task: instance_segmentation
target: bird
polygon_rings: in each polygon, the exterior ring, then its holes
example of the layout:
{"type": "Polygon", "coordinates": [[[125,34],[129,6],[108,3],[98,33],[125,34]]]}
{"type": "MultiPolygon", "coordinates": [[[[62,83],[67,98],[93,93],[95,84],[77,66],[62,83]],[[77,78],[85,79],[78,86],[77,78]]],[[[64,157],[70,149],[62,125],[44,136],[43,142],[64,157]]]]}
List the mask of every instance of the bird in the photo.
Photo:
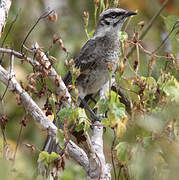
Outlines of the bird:
{"type": "MultiPolygon", "coordinates": [[[[136,12],[130,11],[125,10],[121,8],[111,8],[104,11],[100,14],[97,26],[96,26],[94,34],[92,38],[88,40],[86,44],[82,48],[79,54],[75,60],[75,67],[80,69],[80,74],[76,80],[76,87],[78,91],[80,99],[84,99],[84,97],[90,94],[94,94],[98,92],[104,84],[106,84],[109,80],[109,65],[112,64],[112,74],[116,71],[117,63],[120,57],[120,32],[123,25],[128,16],[136,15],[136,12]]],[[[64,78],[64,82],[67,87],[72,81],[72,76],[70,71],[68,71],[64,78]]]]}
{"type": "MultiPolygon", "coordinates": [[[[109,72],[110,70],[113,75],[117,67],[117,63],[120,57],[120,32],[123,25],[125,21],[129,16],[136,15],[137,13],[133,11],[128,11],[121,8],[110,8],[103,11],[99,16],[98,22],[96,27],[94,33],[93,37],[86,42],[86,43],[82,48],[78,55],[74,61],[75,67],[79,69],[80,71],[79,75],[76,79],[76,83],[75,85],[78,90],[78,94],[80,99],[82,100],[88,95],[97,93],[109,80],[109,72]],[[109,69],[109,64],[112,64],[112,68],[109,69]]],[[[43,149],[50,153],[56,149],[58,145],[56,143],[49,135],[46,143],[43,149]]],[[[72,81],[72,72],[69,70],[66,74],[63,80],[66,86],[70,85],[72,81]]]]}

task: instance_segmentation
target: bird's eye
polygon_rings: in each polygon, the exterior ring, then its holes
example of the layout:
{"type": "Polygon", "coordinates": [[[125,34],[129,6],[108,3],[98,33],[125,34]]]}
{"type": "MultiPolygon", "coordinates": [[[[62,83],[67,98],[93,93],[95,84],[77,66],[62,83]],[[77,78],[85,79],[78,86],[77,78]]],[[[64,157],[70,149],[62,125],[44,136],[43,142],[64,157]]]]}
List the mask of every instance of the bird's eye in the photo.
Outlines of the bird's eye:
{"type": "Polygon", "coordinates": [[[111,18],[114,19],[118,16],[116,15],[118,14],[114,13],[112,15],[111,13],[111,18]]]}

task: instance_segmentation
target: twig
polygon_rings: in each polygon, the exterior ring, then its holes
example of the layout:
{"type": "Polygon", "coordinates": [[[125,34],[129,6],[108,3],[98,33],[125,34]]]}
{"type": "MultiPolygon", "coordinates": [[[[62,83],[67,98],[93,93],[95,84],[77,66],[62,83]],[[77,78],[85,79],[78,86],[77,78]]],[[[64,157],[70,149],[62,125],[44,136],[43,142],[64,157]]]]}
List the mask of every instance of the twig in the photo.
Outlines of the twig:
{"type": "Polygon", "coordinates": [[[139,54],[139,46],[138,46],[138,43],[136,43],[136,53],[137,53],[137,59],[135,60],[135,63],[134,63],[136,67],[135,71],[136,71],[136,74],[138,74],[139,66],[140,66],[140,54],[139,54]],[[135,64],[136,63],[136,64],[135,64]]]}
{"type": "MultiPolygon", "coordinates": [[[[2,39],[1,47],[3,47],[4,43],[6,40],[13,26],[17,19],[18,15],[18,13],[16,16],[12,21],[9,28],[8,29],[6,34],[5,35],[3,41],[2,39]]],[[[0,63],[1,65],[4,55],[3,53],[0,59],[0,63]]]]}
{"type": "Polygon", "coordinates": [[[11,78],[15,75],[14,70],[14,55],[11,55],[10,64],[10,78],[11,78]]]}
{"type": "Polygon", "coordinates": [[[177,58],[169,56],[161,56],[154,54],[151,52],[147,50],[139,43],[138,44],[138,45],[141,49],[143,51],[147,54],[156,58],[160,59],[164,58],[162,59],[172,59],[178,61],[179,59],[179,58],[177,58]]]}
{"type": "Polygon", "coordinates": [[[4,42],[5,42],[9,34],[12,29],[12,28],[16,21],[19,14],[16,15],[16,16],[12,21],[4,37],[2,41],[1,46],[2,48],[4,46],[4,42]]]}
{"type": "Polygon", "coordinates": [[[14,69],[13,71],[14,61],[14,56],[12,53],[11,58],[10,65],[9,78],[8,83],[4,92],[1,98],[0,99],[1,100],[3,100],[8,89],[9,85],[9,80],[11,80],[11,79],[14,75],[14,69]]]}
{"type": "MultiPolygon", "coordinates": [[[[66,106],[70,106],[71,104],[71,96],[61,77],[58,74],[52,66],[51,66],[49,70],[48,71],[48,77],[53,83],[56,88],[56,92],[59,97],[64,104],[66,106]],[[61,97],[65,97],[63,98],[61,97]]],[[[41,67],[40,63],[28,57],[26,57],[20,53],[14,50],[4,48],[0,48],[0,52],[5,53],[12,54],[18,58],[21,59],[23,59],[31,64],[36,71],[42,71],[42,67],[41,67]]],[[[41,56],[42,60],[46,59],[47,61],[48,59],[45,54],[42,54],[41,56]]],[[[43,53],[42,51],[41,53],[43,53]]]]}
{"type": "Polygon", "coordinates": [[[114,130],[114,138],[112,142],[111,149],[111,157],[113,169],[115,178],[115,180],[117,180],[116,167],[115,169],[114,159],[113,155],[114,157],[113,152],[116,139],[116,135],[114,130]]]}
{"type": "Polygon", "coordinates": [[[13,165],[15,162],[15,160],[18,147],[20,142],[20,138],[22,134],[23,124],[21,123],[19,132],[18,137],[16,142],[15,153],[14,151],[13,161],[13,165]]]}
{"type": "Polygon", "coordinates": [[[5,121],[4,123],[5,119],[5,116],[4,118],[5,113],[4,108],[3,100],[0,96],[0,121],[1,129],[3,140],[3,157],[6,157],[5,153],[6,151],[6,147],[8,147],[6,136],[5,127],[5,121]]]}
{"type": "MultiPolygon", "coordinates": [[[[165,1],[162,5],[161,7],[155,14],[144,29],[143,30],[139,37],[140,40],[142,40],[152,26],[154,22],[160,14],[162,11],[166,6],[170,0],[165,0],[165,1]]],[[[133,52],[136,48],[134,45],[128,53],[126,57],[129,58],[133,52]]]]}
{"type": "MultiPolygon", "coordinates": [[[[44,65],[42,66],[42,64],[40,65],[41,69],[42,72],[43,70],[43,66],[44,66],[47,71],[48,69],[48,76],[49,78],[53,83],[55,85],[57,94],[65,106],[66,107],[70,107],[72,105],[72,101],[70,93],[69,93],[67,88],[62,79],[55,70],[52,66],[46,55],[41,49],[37,42],[36,42],[33,49],[35,54],[36,54],[35,57],[38,61],[40,58],[40,63],[41,61],[44,65]]],[[[33,61],[34,63],[34,60],[33,61]]]]}
{"type": "Polygon", "coordinates": [[[119,162],[118,166],[121,166],[119,167],[118,178],[116,179],[120,180],[120,176],[123,165],[122,166],[119,162]]]}
{"type": "Polygon", "coordinates": [[[157,52],[163,45],[169,37],[171,34],[175,29],[175,27],[176,29],[178,24],[179,26],[179,21],[177,21],[173,26],[170,32],[169,33],[161,43],[152,53],[153,54],[157,52]]]}
{"type": "Polygon", "coordinates": [[[152,18],[148,24],[143,30],[140,36],[139,37],[140,40],[143,39],[143,38],[146,34],[148,31],[152,26],[154,22],[161,13],[162,11],[166,6],[170,0],[165,0],[165,1],[160,8],[155,14],[152,18]]]}
{"type": "Polygon", "coordinates": [[[22,52],[23,50],[23,46],[25,43],[30,34],[39,22],[40,20],[45,18],[49,16],[50,14],[54,12],[54,10],[49,11],[51,12],[46,12],[41,15],[37,20],[36,22],[29,31],[26,36],[23,42],[22,41],[21,49],[21,53],[24,53],[22,52]]]}
{"type": "Polygon", "coordinates": [[[130,16],[129,19],[128,19],[123,31],[127,31],[126,30],[130,23],[133,16],[130,16]]]}

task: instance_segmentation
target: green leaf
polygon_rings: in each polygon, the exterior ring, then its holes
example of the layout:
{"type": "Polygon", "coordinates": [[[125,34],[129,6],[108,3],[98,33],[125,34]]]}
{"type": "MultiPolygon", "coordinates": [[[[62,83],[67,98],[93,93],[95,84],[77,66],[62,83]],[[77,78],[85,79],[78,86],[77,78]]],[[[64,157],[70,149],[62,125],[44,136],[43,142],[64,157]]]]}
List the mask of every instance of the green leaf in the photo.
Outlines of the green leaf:
{"type": "Polygon", "coordinates": [[[109,110],[110,113],[114,114],[116,120],[117,119],[123,119],[125,116],[125,105],[119,102],[120,103],[114,103],[110,105],[109,110]]]}
{"type": "Polygon", "coordinates": [[[114,103],[109,106],[109,110],[108,113],[107,113],[111,128],[112,127],[114,127],[117,123],[118,122],[126,117],[125,110],[125,105],[121,103],[114,103]]]}
{"type": "Polygon", "coordinates": [[[128,150],[129,146],[127,142],[120,142],[116,147],[115,149],[117,150],[117,157],[119,160],[121,164],[126,164],[129,159],[129,154],[128,150]]]}
{"type": "Polygon", "coordinates": [[[80,124],[75,127],[75,131],[79,132],[83,130],[84,128],[84,124],[80,124]]]}
{"type": "Polygon", "coordinates": [[[57,159],[60,158],[60,155],[54,152],[50,153],[52,154],[49,154],[48,162],[50,163],[55,162],[53,161],[57,159]]]}
{"type": "Polygon", "coordinates": [[[48,152],[42,151],[39,155],[38,162],[43,164],[51,169],[55,166],[53,162],[55,161],[53,160],[60,158],[60,155],[54,152],[53,151],[50,155],[48,152]]]}
{"type": "Polygon", "coordinates": [[[49,153],[45,151],[43,151],[39,154],[38,161],[39,162],[43,162],[44,160],[45,164],[47,164],[48,156],[49,158],[49,153]]]}
{"type": "Polygon", "coordinates": [[[64,148],[64,132],[60,129],[59,129],[57,134],[56,137],[57,143],[59,144],[61,148],[64,148]]]}
{"type": "Polygon", "coordinates": [[[108,90],[106,94],[109,96],[110,96],[110,104],[116,103],[120,103],[119,99],[119,95],[115,92],[111,90],[110,93],[108,90]]]}
{"type": "Polygon", "coordinates": [[[101,122],[101,124],[109,126],[110,124],[109,120],[107,118],[103,118],[101,122]]]}
{"type": "MultiPolygon", "coordinates": [[[[179,27],[178,27],[174,29],[169,38],[170,38],[172,47],[172,52],[176,55],[178,52],[179,54],[179,40],[178,40],[179,38],[179,34],[175,34],[177,33],[178,30],[179,32],[179,27]]],[[[175,16],[168,16],[165,20],[166,27],[167,27],[168,32],[169,34],[175,24],[179,19],[179,17],[175,16]]]]}
{"type": "Polygon", "coordinates": [[[120,36],[120,41],[123,42],[128,39],[128,34],[126,32],[122,31],[119,32],[120,36]]]}
{"type": "Polygon", "coordinates": [[[100,12],[102,12],[104,7],[104,0],[100,0],[100,12]]]}
{"type": "Polygon", "coordinates": [[[69,108],[64,108],[60,110],[57,114],[62,122],[63,123],[64,123],[64,119],[67,120],[71,120],[72,116],[73,109],[71,107],[69,108]]]}
{"type": "Polygon", "coordinates": [[[155,98],[155,93],[157,89],[157,84],[156,80],[152,77],[141,77],[141,78],[145,84],[145,88],[143,92],[143,100],[146,100],[144,101],[149,103],[146,103],[146,105],[149,104],[150,108],[153,101],[155,98]]]}
{"type": "Polygon", "coordinates": [[[109,100],[105,99],[100,99],[97,103],[95,107],[97,108],[98,115],[99,114],[103,114],[108,110],[109,104],[109,100]]]}
{"type": "Polygon", "coordinates": [[[152,89],[157,87],[157,83],[155,79],[152,77],[143,77],[142,75],[141,79],[145,81],[148,87],[148,88],[152,89]]]}
{"type": "Polygon", "coordinates": [[[84,109],[80,108],[77,108],[76,110],[78,114],[78,123],[75,129],[77,130],[75,131],[79,131],[78,132],[82,130],[83,129],[85,131],[87,131],[90,126],[89,123],[89,121],[84,109]]]}
{"type": "Polygon", "coordinates": [[[92,30],[91,32],[90,30],[89,37],[92,38],[94,34],[94,30],[92,30]]]}
{"type": "Polygon", "coordinates": [[[179,82],[174,78],[176,77],[169,75],[171,74],[165,74],[159,78],[158,83],[160,88],[172,101],[179,102],[179,82]]]}

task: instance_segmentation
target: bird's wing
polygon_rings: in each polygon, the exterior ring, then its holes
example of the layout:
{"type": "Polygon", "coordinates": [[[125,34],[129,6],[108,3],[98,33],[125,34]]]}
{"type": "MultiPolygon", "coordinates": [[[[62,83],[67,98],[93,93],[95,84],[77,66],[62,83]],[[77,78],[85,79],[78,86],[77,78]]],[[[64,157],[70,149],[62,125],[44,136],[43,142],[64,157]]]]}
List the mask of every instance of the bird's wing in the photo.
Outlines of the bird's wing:
{"type": "MultiPolygon", "coordinates": [[[[95,66],[97,61],[99,57],[101,57],[100,49],[99,48],[95,48],[97,47],[98,39],[91,39],[87,41],[87,42],[83,47],[80,52],[78,56],[75,60],[75,66],[80,69],[80,73],[83,74],[89,73],[88,72],[89,70],[95,66]]],[[[72,79],[70,70],[68,71],[64,78],[64,81],[66,85],[68,85],[70,84],[72,79]]]]}

